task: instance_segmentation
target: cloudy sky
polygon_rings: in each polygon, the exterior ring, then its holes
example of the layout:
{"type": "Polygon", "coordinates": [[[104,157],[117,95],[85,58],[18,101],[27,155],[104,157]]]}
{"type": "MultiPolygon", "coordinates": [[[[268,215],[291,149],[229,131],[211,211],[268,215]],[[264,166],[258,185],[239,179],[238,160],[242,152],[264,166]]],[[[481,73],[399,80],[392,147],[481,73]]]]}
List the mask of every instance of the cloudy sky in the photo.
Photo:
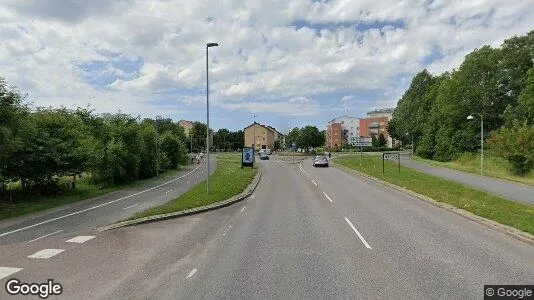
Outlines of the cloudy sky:
{"type": "Polygon", "coordinates": [[[93,107],[97,112],[123,112],[150,118],[159,115],[177,120],[184,119],[205,121],[206,58],[205,42],[218,42],[220,47],[210,48],[210,100],[211,124],[213,128],[240,129],[251,123],[253,113],[258,116],[257,120],[284,131],[296,126],[312,124],[323,128],[329,119],[346,114],[362,116],[370,109],[394,106],[409,84],[412,76],[424,68],[436,73],[457,68],[467,53],[485,44],[497,46],[506,38],[534,29],[534,1],[518,0],[471,0],[467,1],[425,0],[279,0],[263,1],[223,0],[217,1],[187,0],[0,0],[0,76],[30,95],[26,98],[37,106],[93,107]]]}

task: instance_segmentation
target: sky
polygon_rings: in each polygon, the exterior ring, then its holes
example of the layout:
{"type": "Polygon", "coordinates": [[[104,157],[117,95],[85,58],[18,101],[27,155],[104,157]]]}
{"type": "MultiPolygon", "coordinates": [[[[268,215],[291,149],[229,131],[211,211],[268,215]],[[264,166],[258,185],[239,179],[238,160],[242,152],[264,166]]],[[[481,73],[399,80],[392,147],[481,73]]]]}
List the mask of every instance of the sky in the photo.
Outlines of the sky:
{"type": "Polygon", "coordinates": [[[213,1],[195,0],[91,0],[0,0],[0,76],[28,95],[25,100],[36,106],[90,107],[97,113],[119,112],[148,117],[160,116],[177,120],[206,121],[206,42],[216,42],[220,45],[209,49],[210,128],[242,129],[256,120],[285,132],[296,126],[313,125],[323,129],[331,118],[344,115],[364,117],[367,111],[378,108],[394,107],[410,83],[412,77],[424,68],[435,74],[458,68],[466,54],[484,45],[497,46],[511,36],[525,34],[534,28],[534,1],[512,0],[471,0],[467,1],[429,0],[282,0],[260,1],[226,0],[213,1]]]}

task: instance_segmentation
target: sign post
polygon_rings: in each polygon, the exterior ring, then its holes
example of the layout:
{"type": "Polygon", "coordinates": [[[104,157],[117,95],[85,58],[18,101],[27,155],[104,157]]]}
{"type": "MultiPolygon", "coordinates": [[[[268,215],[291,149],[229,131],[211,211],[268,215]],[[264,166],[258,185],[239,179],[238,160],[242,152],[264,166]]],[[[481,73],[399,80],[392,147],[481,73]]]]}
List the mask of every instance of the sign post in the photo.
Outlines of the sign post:
{"type": "Polygon", "coordinates": [[[400,154],[398,153],[382,153],[383,161],[383,174],[385,171],[385,161],[386,159],[393,160],[397,160],[398,166],[398,171],[400,174],[400,154]]]}
{"type": "Polygon", "coordinates": [[[254,168],[253,163],[254,165],[254,148],[250,147],[244,147],[242,150],[242,168],[245,166],[249,166],[253,168],[254,168]]]}
{"type": "Polygon", "coordinates": [[[363,149],[363,147],[371,147],[372,145],[372,138],[360,137],[352,137],[352,146],[358,147],[359,145],[360,149],[360,166],[362,165],[363,149]]]}

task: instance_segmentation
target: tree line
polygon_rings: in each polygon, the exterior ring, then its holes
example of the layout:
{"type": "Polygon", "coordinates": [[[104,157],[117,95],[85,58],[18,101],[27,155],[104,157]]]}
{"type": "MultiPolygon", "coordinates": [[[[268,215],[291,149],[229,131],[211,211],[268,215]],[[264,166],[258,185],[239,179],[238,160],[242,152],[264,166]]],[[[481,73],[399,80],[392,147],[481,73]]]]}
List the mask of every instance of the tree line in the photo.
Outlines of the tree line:
{"type": "Polygon", "coordinates": [[[33,108],[23,102],[24,95],[15,88],[8,85],[3,78],[0,78],[0,198],[5,198],[10,183],[19,183],[23,190],[44,194],[53,193],[59,189],[58,183],[62,177],[71,176],[74,183],[81,175],[90,177],[91,181],[102,186],[117,185],[152,177],[166,170],[175,169],[188,162],[187,153],[191,146],[198,150],[206,146],[206,125],[201,123],[195,123],[190,137],[186,136],[183,128],[170,119],[162,118],[155,119],[135,117],[123,113],[97,115],[92,110],[80,108],[73,110],[62,108],[33,108]]]}
{"type": "Polygon", "coordinates": [[[320,131],[317,127],[309,125],[301,128],[296,127],[291,130],[287,135],[285,141],[285,148],[290,149],[293,144],[298,148],[304,149],[307,151],[311,148],[321,147],[325,145],[326,135],[324,131],[320,131]]]}
{"type": "Polygon", "coordinates": [[[517,174],[525,174],[534,168],[534,101],[534,30],[525,35],[508,38],[498,49],[487,46],[475,50],[468,54],[458,69],[436,75],[424,70],[414,76],[410,86],[399,101],[393,116],[388,125],[389,135],[405,144],[409,144],[413,135],[416,154],[423,157],[443,161],[450,161],[462,152],[479,152],[481,135],[480,131],[481,115],[485,126],[483,136],[486,146],[509,161],[517,174]],[[466,120],[469,115],[473,115],[474,120],[466,120]]]}

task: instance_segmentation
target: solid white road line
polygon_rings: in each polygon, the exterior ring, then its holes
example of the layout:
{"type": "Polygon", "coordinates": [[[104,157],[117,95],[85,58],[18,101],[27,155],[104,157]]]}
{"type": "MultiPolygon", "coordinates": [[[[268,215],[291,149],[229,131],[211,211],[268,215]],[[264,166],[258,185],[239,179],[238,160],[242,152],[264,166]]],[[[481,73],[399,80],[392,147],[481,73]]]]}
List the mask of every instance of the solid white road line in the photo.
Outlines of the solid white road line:
{"type": "Polygon", "coordinates": [[[246,206],[245,206],[239,211],[242,212],[245,210],[246,206]]]}
{"type": "Polygon", "coordinates": [[[225,236],[228,232],[232,226],[231,224],[225,231],[222,235],[225,236]]]}
{"type": "Polygon", "coordinates": [[[349,225],[352,229],[357,235],[363,243],[368,249],[373,249],[370,246],[363,237],[354,226],[351,221],[347,218],[345,216],[345,220],[349,225]]]}
{"type": "Polygon", "coordinates": [[[66,249],[44,249],[42,250],[37,252],[33,254],[28,256],[28,258],[35,258],[44,259],[48,259],[64,251],[66,249]]]}
{"type": "Polygon", "coordinates": [[[332,203],[333,203],[332,199],[324,192],[323,191],[324,196],[332,203]]]}
{"type": "Polygon", "coordinates": [[[39,237],[34,239],[27,242],[30,243],[46,237],[52,235],[53,235],[57,233],[61,232],[64,230],[60,230],[55,232],[39,237]]]}
{"type": "Polygon", "coordinates": [[[0,267],[0,280],[11,275],[20,271],[24,269],[21,268],[5,267],[0,267]]]}
{"type": "Polygon", "coordinates": [[[314,184],[315,185],[317,186],[318,184],[313,180],[311,180],[314,184]]]}
{"type": "Polygon", "coordinates": [[[71,239],[66,241],[66,242],[75,243],[85,243],[85,242],[94,238],[96,237],[94,236],[78,236],[71,239]]]}
{"type": "Polygon", "coordinates": [[[124,208],[123,209],[125,210],[136,206],[139,204],[134,204],[129,206],[128,206],[124,208]]]}
{"type": "Polygon", "coordinates": [[[134,194],[117,199],[98,205],[58,217],[44,221],[28,226],[24,227],[11,231],[0,234],[0,237],[12,234],[21,231],[38,226],[55,221],[61,219],[75,215],[98,208],[120,201],[139,195],[176,181],[196,171],[202,165],[200,165],[194,169],[190,172],[181,176],[148,189],[135,193],[134,194]]]}
{"type": "Polygon", "coordinates": [[[186,279],[187,279],[193,276],[197,271],[196,267],[195,269],[192,270],[188,275],[186,279]]]}

